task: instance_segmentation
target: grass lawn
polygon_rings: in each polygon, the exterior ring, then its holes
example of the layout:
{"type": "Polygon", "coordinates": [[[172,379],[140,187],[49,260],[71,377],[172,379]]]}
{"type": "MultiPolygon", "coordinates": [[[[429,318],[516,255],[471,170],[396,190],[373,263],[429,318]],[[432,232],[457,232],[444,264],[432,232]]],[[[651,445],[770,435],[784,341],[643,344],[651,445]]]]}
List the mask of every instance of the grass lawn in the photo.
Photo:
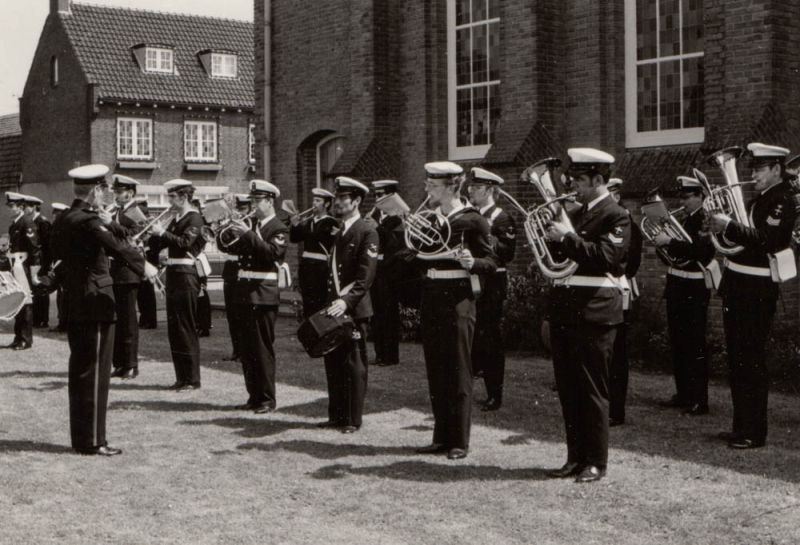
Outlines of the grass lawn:
{"type": "MultiPolygon", "coordinates": [[[[407,344],[402,347],[402,366],[371,369],[364,428],[352,436],[313,427],[327,415],[322,361],[307,358],[293,336],[294,322],[281,317],[278,329],[278,412],[262,416],[231,409],[246,399],[239,365],[220,361],[230,350],[224,319],[217,315],[211,338],[201,339],[204,387],[197,392],[175,393],[162,389],[174,380],[163,322],[157,331],[142,331],[140,377],[133,381],[112,383],[108,429],[109,444],[123,449],[124,455],[109,459],[74,455],[69,447],[66,337],[37,331],[33,349],[24,352],[0,351],[0,538],[2,544],[367,544],[800,544],[800,413],[796,396],[771,394],[769,447],[747,452],[731,451],[712,437],[731,422],[728,386],[716,383],[711,390],[712,415],[692,419],[655,405],[674,391],[670,376],[632,374],[628,425],[612,429],[609,476],[591,486],[547,479],[544,472],[565,462],[562,423],[549,361],[523,356],[509,357],[506,405],[497,413],[474,412],[471,450],[468,459],[452,462],[441,456],[415,456],[413,448],[430,442],[432,428],[420,346],[407,344]]],[[[10,327],[0,328],[0,346],[11,341],[10,327]]],[[[483,385],[476,381],[476,398],[484,398],[483,385]]]]}

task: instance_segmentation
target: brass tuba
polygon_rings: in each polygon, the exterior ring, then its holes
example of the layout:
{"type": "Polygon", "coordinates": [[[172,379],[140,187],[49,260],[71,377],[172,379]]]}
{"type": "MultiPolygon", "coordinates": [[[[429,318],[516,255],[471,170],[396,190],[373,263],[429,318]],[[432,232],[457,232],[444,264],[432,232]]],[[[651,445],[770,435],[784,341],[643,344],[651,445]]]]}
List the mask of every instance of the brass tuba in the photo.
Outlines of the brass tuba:
{"type": "MultiPolygon", "coordinates": [[[[720,213],[728,216],[739,223],[747,227],[752,227],[746,210],[742,187],[755,182],[739,182],[736,166],[736,160],[742,153],[742,149],[738,147],[730,147],[718,151],[709,156],[707,162],[721,169],[726,184],[716,187],[711,186],[706,176],[698,170],[694,168],[694,175],[705,187],[707,195],[703,205],[706,211],[711,215],[720,213]]],[[[743,250],[743,246],[733,244],[723,238],[711,232],[711,239],[717,251],[726,256],[738,254],[743,250]]]]}
{"type": "Polygon", "coordinates": [[[521,176],[521,180],[531,183],[537,190],[545,202],[528,210],[524,208],[508,194],[501,190],[501,194],[510,200],[525,216],[524,225],[525,235],[538,266],[543,275],[551,279],[558,279],[565,278],[573,274],[577,268],[577,263],[569,259],[559,259],[554,256],[549,246],[549,242],[546,235],[547,227],[552,223],[559,223],[573,233],[574,229],[563,205],[563,201],[574,199],[574,193],[568,193],[559,195],[556,189],[554,171],[562,164],[559,159],[550,157],[539,161],[525,170],[521,176]]]}
{"type": "MultiPolygon", "coordinates": [[[[667,210],[664,202],[658,194],[654,192],[648,196],[643,204],[641,209],[644,216],[640,224],[640,229],[645,238],[652,243],[657,235],[662,232],[677,240],[691,243],[692,239],[684,229],[675,216],[685,209],[682,207],[671,211],[667,210]],[[646,212],[648,207],[654,207],[666,209],[666,215],[662,215],[658,222],[652,221],[646,212]]],[[[675,257],[670,255],[666,247],[656,247],[657,253],[666,264],[672,267],[684,267],[689,264],[691,260],[675,257]]]]}

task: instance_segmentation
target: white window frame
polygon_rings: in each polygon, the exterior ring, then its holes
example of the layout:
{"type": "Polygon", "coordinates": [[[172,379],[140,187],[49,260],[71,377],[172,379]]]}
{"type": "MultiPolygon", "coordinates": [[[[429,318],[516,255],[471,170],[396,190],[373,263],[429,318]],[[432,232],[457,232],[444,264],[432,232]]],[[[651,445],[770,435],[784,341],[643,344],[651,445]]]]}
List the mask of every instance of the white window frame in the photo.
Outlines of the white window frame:
{"type": "MultiPolygon", "coordinates": [[[[456,62],[457,57],[456,46],[456,30],[472,26],[486,25],[501,22],[499,17],[492,18],[475,23],[470,23],[456,26],[456,13],[455,0],[447,0],[447,66],[448,88],[448,152],[450,160],[460,160],[483,159],[493,144],[470,146],[457,146],[457,132],[458,128],[457,109],[457,91],[462,89],[478,87],[499,87],[501,83],[500,79],[473,84],[457,85],[456,62]]],[[[490,126],[492,120],[487,117],[490,126]]],[[[491,131],[488,138],[492,139],[491,131]]],[[[489,36],[487,31],[487,40],[489,36]]]]}
{"type": "Polygon", "coordinates": [[[211,53],[211,73],[212,77],[229,78],[236,78],[238,73],[238,60],[237,55],[224,53],[211,53]]]}
{"type": "Polygon", "coordinates": [[[256,160],[256,139],[255,130],[256,126],[255,123],[249,123],[248,128],[248,160],[250,164],[255,164],[256,160]]]}
{"type": "Polygon", "coordinates": [[[174,72],[174,54],[172,49],[151,47],[145,47],[145,71],[159,73],[168,73],[170,74],[174,72]],[[155,55],[154,59],[149,58],[151,53],[155,55]],[[151,65],[151,60],[154,61],[151,65]]]}
{"type": "Polygon", "coordinates": [[[345,139],[342,135],[337,133],[333,133],[325,137],[320,140],[316,147],[316,187],[318,188],[322,187],[321,155],[321,151],[324,146],[331,141],[337,139],[345,139]]]}
{"type": "Polygon", "coordinates": [[[151,118],[139,117],[117,117],[116,136],[116,153],[117,159],[128,160],[152,160],[154,155],[153,128],[153,121],[151,118]],[[131,135],[132,143],[131,145],[132,153],[128,154],[122,154],[121,149],[122,131],[120,126],[124,123],[131,123],[131,135]],[[146,123],[147,139],[149,142],[149,153],[140,153],[138,139],[139,141],[139,123],[146,123]]]}
{"type": "MultiPolygon", "coordinates": [[[[664,61],[704,57],[705,51],[660,57],[641,61],[637,60],[636,0],[625,0],[625,92],[626,114],[626,147],[630,148],[703,143],[705,139],[705,127],[698,127],[640,132],[638,128],[637,77],[637,67],[646,64],[659,64],[664,61]]],[[[680,40],[683,44],[682,24],[683,4],[684,0],[680,0],[679,9],[679,18],[680,40]]],[[[658,98],[656,102],[660,104],[660,67],[656,77],[658,98]]],[[[683,70],[680,74],[681,81],[680,88],[683,93],[683,70]]],[[[681,117],[683,125],[683,107],[681,107],[681,117]]],[[[657,51],[660,45],[657,41],[657,51]]],[[[660,124],[660,114],[658,118],[660,124]]]]}
{"type": "Polygon", "coordinates": [[[214,163],[218,161],[219,133],[217,121],[199,120],[186,120],[184,123],[184,158],[186,162],[205,162],[214,163]],[[213,155],[204,155],[202,151],[203,139],[201,135],[203,131],[203,127],[209,127],[213,125],[213,155]],[[197,154],[190,154],[189,143],[190,127],[197,127],[197,154]]]}

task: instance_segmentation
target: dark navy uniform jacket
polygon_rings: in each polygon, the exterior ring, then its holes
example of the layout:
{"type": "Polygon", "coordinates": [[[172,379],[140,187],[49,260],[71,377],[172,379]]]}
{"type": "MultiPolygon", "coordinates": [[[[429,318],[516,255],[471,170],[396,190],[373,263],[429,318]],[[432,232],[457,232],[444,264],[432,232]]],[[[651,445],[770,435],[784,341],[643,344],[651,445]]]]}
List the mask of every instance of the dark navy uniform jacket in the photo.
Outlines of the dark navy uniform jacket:
{"type": "MultiPolygon", "coordinates": [[[[46,218],[40,214],[38,214],[33,221],[36,228],[36,232],[40,249],[40,264],[43,269],[52,262],[49,255],[50,241],[50,235],[52,228],[52,223],[46,218]]],[[[47,272],[46,270],[40,272],[40,274],[47,272]]]]}
{"type": "Polygon", "coordinates": [[[690,260],[687,264],[675,268],[691,272],[698,272],[702,270],[699,264],[708,265],[715,255],[715,248],[708,233],[704,231],[704,226],[706,214],[702,207],[693,213],[685,216],[680,222],[687,235],[691,238],[691,242],[674,239],[668,244],[666,248],[670,256],[680,259],[690,260]]]}
{"type": "Polygon", "coordinates": [[[373,312],[369,291],[375,278],[379,249],[379,236],[376,230],[362,218],[358,218],[345,233],[343,222],[341,229],[337,231],[331,256],[331,273],[328,283],[328,303],[341,298],[346,304],[350,315],[355,319],[365,319],[371,317],[373,312]],[[347,285],[353,284],[346,294],[337,294],[333,277],[334,273],[338,275],[339,289],[344,291],[347,285]],[[333,270],[334,257],[336,266],[333,270]]]}
{"type": "Polygon", "coordinates": [[[494,252],[497,257],[498,267],[504,267],[514,260],[516,249],[516,225],[511,215],[501,208],[495,203],[481,213],[489,224],[494,252]]]}
{"type": "MultiPolygon", "coordinates": [[[[747,209],[752,227],[746,227],[735,221],[730,221],[723,234],[724,238],[733,243],[743,245],[745,250],[727,258],[732,262],[752,267],[769,268],[768,254],[776,253],[790,246],[796,215],[793,197],[794,192],[788,181],[782,181],[754,198],[748,204],[747,209]]],[[[736,293],[738,297],[777,298],[780,286],[767,277],[742,274],[726,268],[724,273],[719,292],[722,298],[736,293]]]]}
{"type": "Polygon", "coordinates": [[[37,266],[41,264],[41,245],[35,223],[25,215],[19,216],[19,218],[12,222],[9,228],[9,243],[10,253],[26,252],[29,255],[23,264],[29,277],[30,275],[29,270],[31,266],[37,266]]]}
{"type": "MultiPolygon", "coordinates": [[[[164,248],[168,248],[168,258],[184,259],[194,257],[201,253],[207,243],[200,233],[204,223],[202,215],[194,210],[190,210],[180,219],[171,221],[163,234],[159,236],[154,235],[149,240],[149,250],[157,255],[164,248]]],[[[168,273],[197,274],[196,264],[184,265],[169,266],[168,273]]]]}
{"type": "MultiPolygon", "coordinates": [[[[125,211],[138,204],[132,199],[125,207],[116,211],[114,215],[114,220],[109,227],[113,234],[122,241],[127,241],[128,238],[136,235],[139,231],[137,224],[131,219],[125,215],[125,211]]],[[[123,260],[119,260],[112,257],[111,262],[111,274],[115,284],[119,285],[126,284],[140,284],[141,278],[123,260]]]]}
{"type": "Polygon", "coordinates": [[[338,227],[339,223],[333,216],[326,216],[316,221],[313,218],[290,227],[290,241],[294,243],[298,243],[302,242],[304,251],[326,255],[330,254],[334,238],[334,230],[338,227]]]}
{"type": "Polygon", "coordinates": [[[108,254],[123,261],[139,276],[144,275],[144,258],[137,249],[118,239],[103,225],[98,216],[84,200],[76,199],[70,208],[59,215],[53,226],[51,241],[51,250],[54,260],[62,260],[61,272],[66,290],[70,312],[70,321],[91,322],[110,322],[115,320],[114,307],[113,281],[110,273],[108,254]]]}
{"type": "MultiPolygon", "coordinates": [[[[617,279],[625,273],[625,261],[631,237],[630,214],[608,195],[587,211],[585,206],[577,207],[568,213],[576,232],[567,235],[561,243],[555,244],[560,254],[576,262],[578,267],[574,275],[606,278],[607,273],[617,279]]],[[[548,314],[552,323],[565,324],[578,324],[584,322],[615,326],[623,321],[622,296],[621,290],[615,287],[556,286],[551,289],[548,300],[548,314]]]]}

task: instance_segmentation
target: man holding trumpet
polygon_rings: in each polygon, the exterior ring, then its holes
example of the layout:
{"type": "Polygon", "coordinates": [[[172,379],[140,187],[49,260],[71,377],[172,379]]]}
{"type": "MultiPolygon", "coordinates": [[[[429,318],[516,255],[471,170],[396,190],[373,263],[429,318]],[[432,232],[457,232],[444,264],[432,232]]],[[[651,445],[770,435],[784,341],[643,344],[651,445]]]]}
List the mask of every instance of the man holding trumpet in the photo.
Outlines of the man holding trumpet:
{"type": "Polygon", "coordinates": [[[322,188],[312,188],[312,207],[301,213],[296,213],[290,216],[291,227],[289,233],[291,243],[303,243],[303,250],[300,256],[299,269],[299,286],[303,304],[303,317],[306,319],[324,307],[326,301],[329,270],[328,261],[334,238],[334,232],[338,224],[337,220],[329,214],[333,204],[334,194],[322,188]]]}

